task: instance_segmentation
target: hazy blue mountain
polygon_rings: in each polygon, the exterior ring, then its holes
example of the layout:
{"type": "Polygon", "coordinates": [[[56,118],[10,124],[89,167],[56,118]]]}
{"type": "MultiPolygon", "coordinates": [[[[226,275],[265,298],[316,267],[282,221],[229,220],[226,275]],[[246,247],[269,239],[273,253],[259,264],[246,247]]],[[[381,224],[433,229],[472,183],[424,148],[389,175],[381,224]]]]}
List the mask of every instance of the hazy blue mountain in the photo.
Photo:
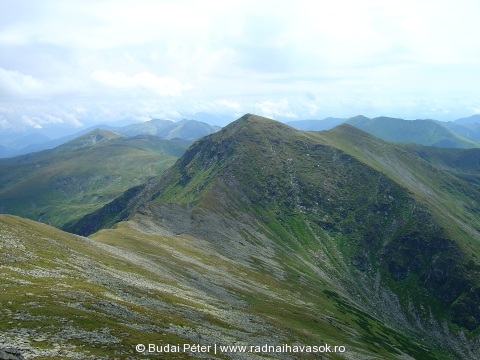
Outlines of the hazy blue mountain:
{"type": "Polygon", "coordinates": [[[480,115],[474,115],[469,117],[456,120],[457,121],[441,122],[437,123],[465,137],[475,141],[480,141],[480,115]]]}
{"type": "Polygon", "coordinates": [[[228,124],[234,120],[235,120],[235,117],[226,116],[222,115],[214,114],[206,112],[198,112],[194,113],[188,114],[187,118],[195,119],[195,120],[207,123],[208,124],[222,127],[228,124]]]}
{"type": "Polygon", "coordinates": [[[113,126],[106,124],[101,124],[83,129],[77,132],[52,139],[41,133],[37,132],[31,132],[24,136],[18,137],[18,135],[10,137],[4,135],[1,139],[0,157],[10,157],[53,148],[87,133],[95,129],[100,129],[112,131],[131,136],[147,134],[156,136],[167,139],[172,139],[177,138],[191,141],[212,133],[218,131],[221,127],[194,120],[184,120],[177,122],[166,120],[155,119],[150,121],[131,124],[123,126],[113,126]]]}
{"type": "Polygon", "coordinates": [[[52,139],[43,134],[39,133],[31,133],[27,135],[16,139],[8,143],[9,147],[13,148],[14,149],[24,149],[28,147],[35,147],[52,139]]]}
{"type": "Polygon", "coordinates": [[[329,117],[322,120],[299,120],[286,122],[286,124],[295,128],[299,130],[308,131],[317,131],[328,130],[345,122],[347,119],[329,117]]]}
{"type": "Polygon", "coordinates": [[[0,145],[0,158],[4,158],[14,156],[15,154],[14,150],[13,150],[10,148],[3,146],[0,145]]]}
{"type": "Polygon", "coordinates": [[[134,135],[143,134],[157,135],[157,134],[165,129],[171,128],[171,127],[175,126],[175,122],[171,120],[154,119],[149,121],[137,123],[130,124],[122,127],[117,128],[117,131],[130,136],[134,135]]]}
{"type": "Polygon", "coordinates": [[[188,140],[195,140],[220,130],[220,126],[213,126],[206,123],[194,120],[189,120],[185,119],[178,122],[167,120],[154,119],[146,122],[129,125],[118,129],[119,132],[128,135],[150,134],[158,136],[162,138],[169,139],[178,138],[188,140]]]}
{"type": "Polygon", "coordinates": [[[347,123],[382,139],[387,141],[413,143],[432,146],[450,148],[467,148],[480,147],[480,143],[465,137],[449,129],[433,120],[407,120],[395,118],[381,117],[370,119],[363,116],[358,116],[348,120],[347,123]]]}
{"type": "Polygon", "coordinates": [[[461,118],[454,121],[454,122],[461,125],[467,125],[471,124],[480,123],[480,114],[476,114],[469,117],[463,118],[461,118]]]}
{"type": "Polygon", "coordinates": [[[4,157],[10,157],[28,154],[33,152],[37,152],[49,149],[52,149],[71,140],[79,137],[92,131],[96,129],[101,129],[105,130],[116,131],[117,127],[112,126],[104,124],[100,124],[100,125],[87,128],[79,131],[72,134],[66,135],[58,138],[50,139],[41,134],[35,133],[30,134],[26,139],[29,139],[23,142],[21,147],[10,148],[10,155],[4,157]],[[45,140],[41,141],[37,140],[37,138],[45,140]],[[30,145],[23,146],[25,143],[30,145]]]}
{"type": "Polygon", "coordinates": [[[480,141],[480,123],[474,123],[466,124],[462,125],[455,122],[437,122],[442,126],[463,136],[474,141],[480,141]]]}

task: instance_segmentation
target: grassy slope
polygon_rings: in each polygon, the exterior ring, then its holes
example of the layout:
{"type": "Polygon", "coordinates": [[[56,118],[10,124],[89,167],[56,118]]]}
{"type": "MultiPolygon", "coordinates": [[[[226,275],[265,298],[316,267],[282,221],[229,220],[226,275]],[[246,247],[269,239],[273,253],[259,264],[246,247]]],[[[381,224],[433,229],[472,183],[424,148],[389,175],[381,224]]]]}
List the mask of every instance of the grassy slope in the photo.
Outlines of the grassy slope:
{"type": "Polygon", "coordinates": [[[449,171],[456,175],[461,176],[471,175],[476,176],[480,175],[480,149],[444,149],[411,144],[407,145],[401,146],[405,151],[410,152],[441,169],[449,171]]]}
{"type": "Polygon", "coordinates": [[[333,145],[358,159],[373,168],[384,173],[393,180],[410,191],[416,200],[424,204],[434,213],[438,220],[453,236],[462,239],[462,247],[472,254],[478,254],[480,250],[478,243],[475,239],[479,238],[480,221],[477,216],[480,193],[475,179],[479,172],[477,155],[478,149],[440,149],[415,145],[406,145],[396,146],[368,135],[345,124],[328,132],[309,133],[308,136],[329,144],[333,145]]]}
{"type": "MultiPolygon", "coordinates": [[[[480,224],[478,216],[480,193],[478,186],[478,161],[475,156],[476,150],[438,149],[413,145],[397,147],[361,133],[350,127],[344,126],[327,133],[314,133],[310,135],[331,143],[376,169],[380,170],[409,190],[419,204],[423,204],[431,215],[426,218],[422,215],[418,219],[425,219],[419,225],[419,229],[410,236],[404,236],[396,251],[387,251],[387,254],[396,258],[397,265],[408,269],[409,275],[403,280],[407,289],[412,287],[412,273],[420,274],[420,281],[425,284],[426,280],[437,277],[434,293],[443,294],[436,299],[441,299],[440,306],[450,303],[448,312],[455,323],[474,330],[478,325],[478,313],[474,312],[477,319],[471,324],[465,315],[474,303],[478,303],[478,256],[480,249],[478,244],[480,224]],[[421,271],[414,271],[426,261],[430,263],[430,269],[421,276],[421,271]],[[433,236],[434,241],[429,241],[421,234],[424,230],[438,234],[433,236]],[[438,249],[437,258],[424,259],[432,249],[438,249]],[[463,291],[457,292],[458,284],[468,284],[463,291]],[[449,276],[437,276],[440,272],[449,276]],[[456,294],[450,300],[448,294],[456,294]],[[404,261],[412,256],[410,261],[404,261]],[[431,229],[432,224],[437,224],[431,229]]],[[[401,285],[401,281],[394,286],[401,285]]],[[[431,290],[432,286],[426,285],[431,290]]]]}
{"type": "MultiPolygon", "coordinates": [[[[134,344],[179,344],[183,343],[269,345],[292,344],[345,346],[349,357],[388,358],[405,352],[423,359],[445,358],[438,350],[428,350],[421,343],[397,333],[349,303],[306,264],[300,265],[285,252],[278,258],[258,253],[257,261],[243,263],[221,254],[212,242],[186,235],[162,234],[144,219],[140,217],[129,223],[120,223],[116,229],[101,231],[90,240],[67,234],[46,225],[3,214],[0,218],[0,245],[3,249],[0,270],[2,277],[0,347],[19,347],[24,355],[38,358],[59,359],[68,356],[125,359],[135,355],[134,344]]],[[[236,354],[211,355],[212,358],[233,358],[236,354]]],[[[328,354],[327,358],[345,358],[343,354],[328,354]]],[[[243,230],[255,236],[254,226],[243,230]]],[[[184,353],[177,356],[170,354],[168,358],[185,358],[184,353]]],[[[284,358],[298,358],[295,354],[284,358]]],[[[317,357],[304,355],[305,359],[317,357]]]]}
{"type": "Polygon", "coordinates": [[[14,214],[52,224],[58,227],[97,209],[117,196],[130,187],[145,182],[148,178],[158,175],[173,163],[184,151],[189,143],[184,141],[170,141],[146,136],[129,138],[106,131],[96,131],[54,149],[6,160],[0,161],[0,207],[3,212],[14,214]]]}
{"type": "Polygon", "coordinates": [[[50,359],[60,359],[73,356],[86,359],[111,358],[112,354],[118,354],[115,358],[125,358],[135,354],[134,345],[138,343],[178,343],[184,341],[182,337],[165,331],[172,323],[181,326],[189,323],[186,317],[168,311],[170,299],[161,299],[165,286],[163,281],[142,263],[128,259],[128,255],[98,245],[94,242],[58,230],[43,224],[9,215],[0,215],[0,267],[2,291],[0,295],[0,348],[17,347],[27,358],[50,359]]]}

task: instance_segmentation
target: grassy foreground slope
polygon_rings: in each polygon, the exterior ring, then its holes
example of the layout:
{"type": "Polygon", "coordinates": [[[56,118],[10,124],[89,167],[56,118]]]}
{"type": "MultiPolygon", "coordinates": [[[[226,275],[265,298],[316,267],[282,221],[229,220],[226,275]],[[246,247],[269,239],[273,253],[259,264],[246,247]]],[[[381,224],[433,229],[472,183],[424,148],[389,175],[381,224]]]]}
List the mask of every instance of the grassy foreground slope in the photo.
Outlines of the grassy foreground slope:
{"type": "Polygon", "coordinates": [[[145,342],[169,342],[174,343],[183,341],[181,336],[165,332],[165,328],[187,324],[187,320],[168,310],[169,304],[157,298],[169,287],[162,278],[161,284],[154,268],[127,253],[101,245],[91,240],[68,234],[47,225],[10,215],[0,215],[0,277],[1,281],[0,304],[0,349],[15,349],[26,358],[51,359],[76,358],[80,359],[125,358],[127,354],[135,355],[134,344],[145,342]]]}
{"type": "MultiPolygon", "coordinates": [[[[103,230],[90,239],[65,233],[47,225],[9,215],[0,215],[1,268],[0,349],[14,349],[26,358],[45,359],[77,358],[82,359],[194,358],[200,355],[188,351],[176,353],[137,353],[136,344],[174,345],[193,344],[225,346],[238,344],[248,346],[244,351],[224,349],[203,354],[203,358],[222,359],[258,359],[262,358],[303,359],[370,359],[405,358],[406,354],[419,359],[449,359],[445,351],[430,348],[424,341],[402,335],[362,310],[344,296],[341,286],[332,284],[329,279],[336,271],[316,267],[266,241],[256,225],[239,225],[243,235],[231,230],[225,239],[228,245],[238,243],[230,254],[226,254],[210,241],[184,234],[177,234],[143,216],[139,216],[110,230],[103,230]],[[260,350],[266,344],[273,346],[291,345],[304,346],[342,346],[337,352],[313,353],[306,351],[269,352],[260,350]],[[263,240],[263,244],[249,244],[250,236],[263,240]]],[[[189,212],[180,208],[170,215],[183,221],[188,219],[189,212]]]]}
{"type": "Polygon", "coordinates": [[[141,184],[151,177],[158,175],[180,157],[191,142],[184,141],[165,140],[152,136],[129,137],[105,130],[96,130],[53,149],[9,159],[0,159],[0,212],[13,214],[47,223],[59,227],[97,209],[110,201],[132,186],[141,184]]]}
{"type": "MultiPolygon", "coordinates": [[[[264,298],[258,293],[247,294],[247,308],[256,309],[255,304],[270,304],[258,314],[275,322],[292,335],[304,334],[290,341],[310,342],[325,338],[347,345],[358,359],[361,353],[380,358],[478,358],[479,302],[479,277],[478,220],[475,214],[480,199],[478,187],[449,172],[445,172],[412,153],[348,126],[324,133],[304,133],[274,121],[248,114],[217,133],[199,140],[163,175],[135,188],[73,225],[70,230],[86,235],[128,219],[119,227],[94,234],[96,240],[114,245],[126,228],[135,230],[134,239],[142,239],[146,234],[157,236],[164,232],[193,238],[213,250],[209,264],[217,269],[216,259],[224,258],[247,267],[267,281],[269,290],[281,289],[280,295],[264,298]],[[300,307],[290,318],[288,296],[282,292],[286,286],[294,293],[300,307]],[[323,314],[312,322],[300,314],[323,314]]],[[[231,284],[250,274],[244,271],[231,284]]],[[[232,284],[234,295],[244,293],[232,284]]],[[[164,256],[155,251],[145,250],[153,256],[164,256]]]]}

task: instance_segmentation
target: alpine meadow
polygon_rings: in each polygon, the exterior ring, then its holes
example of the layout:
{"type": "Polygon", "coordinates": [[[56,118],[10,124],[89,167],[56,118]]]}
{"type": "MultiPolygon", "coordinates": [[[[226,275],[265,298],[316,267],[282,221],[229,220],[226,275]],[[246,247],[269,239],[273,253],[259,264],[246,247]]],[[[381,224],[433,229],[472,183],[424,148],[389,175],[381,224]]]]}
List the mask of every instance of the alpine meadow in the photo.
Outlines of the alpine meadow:
{"type": "MultiPolygon", "coordinates": [[[[435,148],[424,145],[386,142],[345,123],[327,131],[301,131],[268,118],[247,114],[219,131],[196,140],[171,167],[124,192],[89,213],[75,212],[64,218],[62,230],[41,223],[10,215],[1,215],[2,276],[1,343],[5,354],[43,359],[78,358],[215,358],[448,359],[475,359],[480,356],[478,344],[480,288],[479,240],[480,170],[480,149],[435,148]],[[136,344],[152,345],[139,353],[136,344]],[[193,345],[211,351],[200,352],[193,345]]],[[[91,149],[122,145],[125,157],[139,158],[132,148],[145,148],[152,140],[99,132],[89,134],[52,151],[66,157],[80,150],[75,144],[88,142],[91,149]]],[[[155,149],[180,145],[156,141],[155,149]]],[[[66,210],[77,196],[67,201],[58,200],[66,210]]],[[[128,161],[125,169],[131,171],[132,162],[128,161]]]]}

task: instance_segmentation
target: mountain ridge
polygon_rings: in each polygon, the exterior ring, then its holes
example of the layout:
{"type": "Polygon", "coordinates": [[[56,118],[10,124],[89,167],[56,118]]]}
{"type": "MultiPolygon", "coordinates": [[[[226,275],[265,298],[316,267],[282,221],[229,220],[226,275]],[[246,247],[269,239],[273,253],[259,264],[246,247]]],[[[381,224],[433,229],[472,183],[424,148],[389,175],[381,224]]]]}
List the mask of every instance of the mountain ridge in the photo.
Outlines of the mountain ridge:
{"type": "Polygon", "coordinates": [[[321,120],[301,120],[288,122],[287,124],[303,131],[314,131],[329,130],[342,124],[349,124],[380,138],[384,140],[394,142],[413,143],[444,148],[469,148],[480,147],[478,131],[479,122],[475,122],[476,117],[467,118],[465,121],[460,120],[453,122],[445,122],[427,119],[419,120],[408,120],[383,116],[373,118],[369,118],[362,115],[344,119],[328,118],[321,120]]]}
{"type": "Polygon", "coordinates": [[[0,157],[4,157],[8,158],[54,148],[73,140],[98,129],[110,131],[129,136],[146,135],[152,135],[171,140],[177,138],[184,140],[192,141],[216,131],[221,127],[212,125],[200,121],[184,119],[178,122],[168,120],[154,119],[149,121],[121,126],[114,126],[105,124],[101,124],[93,126],[76,133],[52,139],[44,137],[44,141],[38,141],[44,136],[41,134],[31,134],[26,137],[16,140],[19,144],[15,146],[12,142],[0,147],[0,157]],[[22,144],[30,138],[35,140],[35,142],[29,141],[28,145],[22,144]]]}
{"type": "Polygon", "coordinates": [[[479,147],[480,144],[463,136],[449,130],[433,120],[412,120],[408,121],[400,119],[385,117],[379,117],[371,119],[363,117],[357,117],[347,120],[348,123],[384,140],[394,142],[401,142],[414,143],[439,147],[460,148],[466,148],[479,147]]]}
{"type": "MultiPolygon", "coordinates": [[[[0,157],[10,157],[56,147],[66,142],[82,135],[96,128],[115,131],[131,136],[142,134],[149,134],[171,139],[177,137],[190,140],[194,140],[220,129],[219,125],[214,125],[206,119],[199,117],[202,121],[185,119],[175,122],[171,120],[154,119],[144,122],[118,126],[99,124],[71,135],[60,137],[58,133],[49,131],[46,135],[40,132],[30,132],[23,136],[13,137],[13,133],[1,137],[0,142],[0,157]]],[[[477,114],[469,117],[447,122],[434,120],[437,124],[454,132],[453,140],[449,139],[447,143],[439,143],[441,147],[464,145],[460,146],[477,147],[480,136],[479,123],[477,114]],[[458,139],[458,135],[463,136],[463,139],[458,139]],[[469,140],[477,142],[476,146],[469,140]]],[[[371,121],[367,117],[361,115],[351,118],[340,118],[328,117],[322,120],[298,120],[285,122],[288,125],[304,131],[315,131],[328,130],[348,121],[359,121],[360,117],[364,121],[371,121]]],[[[438,146],[431,142],[426,145],[433,145],[438,146]]],[[[388,117],[377,117],[377,119],[388,117]]],[[[409,122],[414,120],[403,120],[409,122]]],[[[451,133],[448,137],[452,137],[451,133]]]]}
{"type": "MultiPolygon", "coordinates": [[[[157,227],[165,227],[172,211],[186,220],[178,225],[168,225],[174,233],[206,238],[232,257],[232,252],[222,244],[222,231],[218,221],[235,229],[238,219],[252,219],[272,249],[300,254],[292,267],[307,264],[326,275],[327,282],[336,282],[338,278],[350,279],[341,286],[347,298],[361,297],[361,308],[374,312],[376,316],[394,327],[419,334],[429,326],[425,319],[431,311],[442,321],[473,331],[480,325],[480,314],[471,306],[476,302],[479,276],[475,258],[469,252],[479,250],[472,242],[479,232],[472,227],[467,234],[460,235],[461,221],[472,215],[464,208],[455,223],[448,226],[441,219],[438,208],[451,196],[441,190],[437,200],[422,200],[426,190],[416,190],[416,196],[407,186],[396,183],[390,175],[371,167],[367,158],[359,161],[354,152],[334,146],[328,133],[304,133],[272,120],[248,114],[214,134],[199,140],[163,175],[119,198],[85,220],[84,224],[91,224],[98,220],[99,227],[88,231],[96,231],[107,225],[112,226],[119,221],[129,221],[157,223],[157,227]],[[327,252],[338,268],[327,270],[314,261],[311,254],[320,248],[327,252]],[[375,277],[383,284],[382,295],[375,295],[375,277]],[[213,221],[210,213],[222,219],[213,221]],[[442,274],[442,268],[448,269],[448,275],[442,274]],[[429,311],[421,310],[427,303],[429,311]],[[386,301],[391,305],[380,305],[386,301]],[[464,246],[471,249],[465,252],[464,246]]],[[[396,146],[362,135],[364,147],[369,141],[389,149],[401,157],[406,156],[396,146]]],[[[453,334],[442,336],[439,323],[430,329],[438,338],[430,340],[435,346],[455,338],[453,334]]],[[[404,168],[421,169],[424,161],[412,155],[406,158],[404,168]]],[[[447,175],[438,179],[452,184],[461,183],[478,199],[478,191],[447,175]]],[[[336,133],[355,128],[345,125],[336,129],[336,133]]],[[[425,189],[433,189],[433,184],[424,183],[425,189]]],[[[238,244],[228,243],[231,248],[238,250],[238,244]]],[[[433,173],[439,170],[432,167],[429,171],[433,173]]],[[[250,261],[250,254],[243,261],[250,261]]]]}

